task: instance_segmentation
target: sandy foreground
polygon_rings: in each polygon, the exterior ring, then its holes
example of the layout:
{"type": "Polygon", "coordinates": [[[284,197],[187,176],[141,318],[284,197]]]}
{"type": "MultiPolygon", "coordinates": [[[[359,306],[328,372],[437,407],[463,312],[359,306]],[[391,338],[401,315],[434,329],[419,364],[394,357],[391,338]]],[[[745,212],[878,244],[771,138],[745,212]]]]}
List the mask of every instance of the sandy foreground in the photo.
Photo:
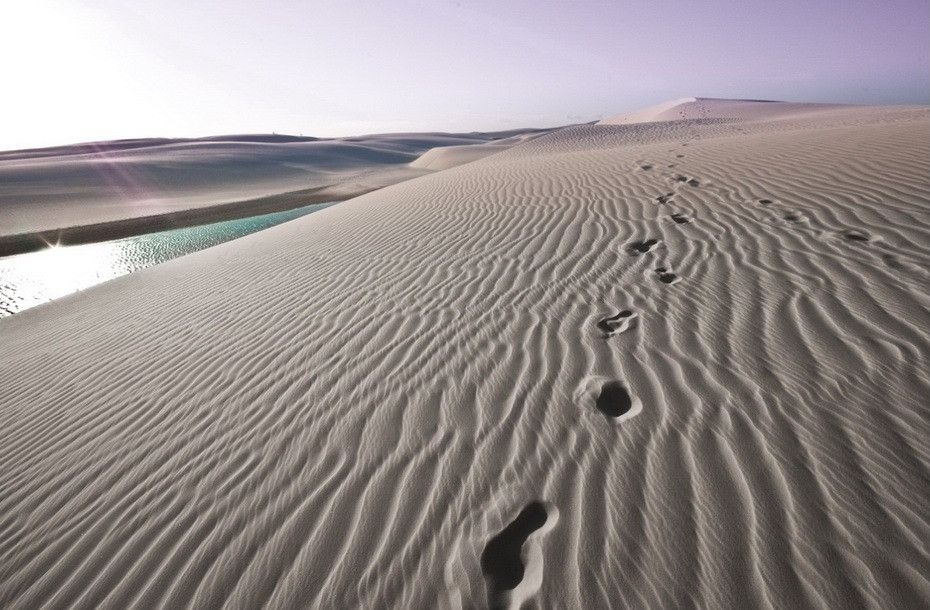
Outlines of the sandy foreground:
{"type": "Polygon", "coordinates": [[[459,166],[469,155],[453,149],[420,162],[446,168],[354,199],[295,221],[139,272],[0,321],[0,607],[469,608],[489,605],[567,608],[647,607],[912,608],[930,605],[930,110],[922,107],[841,107],[690,99],[592,125],[566,128],[459,166]]]}

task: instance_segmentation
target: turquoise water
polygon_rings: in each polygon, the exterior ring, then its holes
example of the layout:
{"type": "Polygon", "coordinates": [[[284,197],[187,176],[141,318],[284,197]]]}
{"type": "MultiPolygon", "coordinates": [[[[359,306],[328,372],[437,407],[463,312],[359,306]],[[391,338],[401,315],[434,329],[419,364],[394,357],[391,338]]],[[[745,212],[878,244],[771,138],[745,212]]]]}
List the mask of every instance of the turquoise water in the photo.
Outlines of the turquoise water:
{"type": "Polygon", "coordinates": [[[335,204],[323,203],[285,211],[179,229],[158,232],[117,240],[74,246],[52,247],[36,252],[0,258],[0,317],[9,315],[126,274],[271,227],[320,210],[335,204]]]}

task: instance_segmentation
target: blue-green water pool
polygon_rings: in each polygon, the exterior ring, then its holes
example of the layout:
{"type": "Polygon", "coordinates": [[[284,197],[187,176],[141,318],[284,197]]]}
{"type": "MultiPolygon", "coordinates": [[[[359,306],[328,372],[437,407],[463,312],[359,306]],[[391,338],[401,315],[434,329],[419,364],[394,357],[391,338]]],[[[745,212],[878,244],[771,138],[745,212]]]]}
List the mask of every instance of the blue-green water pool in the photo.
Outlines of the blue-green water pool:
{"type": "Polygon", "coordinates": [[[51,247],[35,252],[0,258],[0,317],[7,316],[120,276],[280,224],[334,205],[333,202],[310,205],[286,211],[259,215],[246,218],[158,232],[117,240],[72,246],[51,247]]]}

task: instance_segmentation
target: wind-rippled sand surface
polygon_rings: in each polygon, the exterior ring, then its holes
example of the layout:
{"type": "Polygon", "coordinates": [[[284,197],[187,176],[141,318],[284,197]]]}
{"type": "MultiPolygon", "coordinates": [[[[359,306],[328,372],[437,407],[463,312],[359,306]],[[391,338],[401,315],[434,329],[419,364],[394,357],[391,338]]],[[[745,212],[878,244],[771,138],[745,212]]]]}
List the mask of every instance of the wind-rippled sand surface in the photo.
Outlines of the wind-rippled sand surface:
{"type": "Polygon", "coordinates": [[[925,108],[830,108],[780,115],[776,106],[769,117],[733,120],[708,113],[677,122],[571,127],[468,164],[389,187],[278,227],[146,270],[0,322],[0,607],[469,607],[530,601],[538,607],[921,607],[930,604],[930,337],[930,112],[925,108]]]}

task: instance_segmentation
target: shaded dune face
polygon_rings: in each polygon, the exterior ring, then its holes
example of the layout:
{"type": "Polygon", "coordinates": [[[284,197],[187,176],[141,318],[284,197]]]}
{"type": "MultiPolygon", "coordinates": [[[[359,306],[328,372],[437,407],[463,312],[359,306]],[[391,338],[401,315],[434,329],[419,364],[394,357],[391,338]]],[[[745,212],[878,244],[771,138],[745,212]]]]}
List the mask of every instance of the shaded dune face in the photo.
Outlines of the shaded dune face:
{"type": "Polygon", "coordinates": [[[656,124],[581,126],[545,135],[480,160],[388,187],[277,227],[130,275],[0,321],[0,608],[468,608],[494,605],[548,608],[796,608],[927,607],[930,602],[930,453],[930,377],[930,117],[925,109],[862,108],[769,122],[688,119],[656,124]],[[648,253],[628,248],[656,239],[648,253]]]}

